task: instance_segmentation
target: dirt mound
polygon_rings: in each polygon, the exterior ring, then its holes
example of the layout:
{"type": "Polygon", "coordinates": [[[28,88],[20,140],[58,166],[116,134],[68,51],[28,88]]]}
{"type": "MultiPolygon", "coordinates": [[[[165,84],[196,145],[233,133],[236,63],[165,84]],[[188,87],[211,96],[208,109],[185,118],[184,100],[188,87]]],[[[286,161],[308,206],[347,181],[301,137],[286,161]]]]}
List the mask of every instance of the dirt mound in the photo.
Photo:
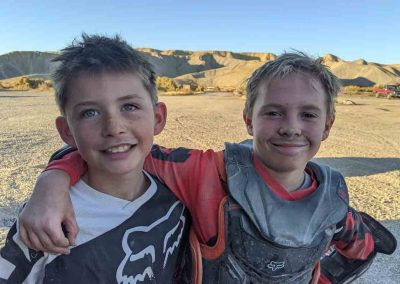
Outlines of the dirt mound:
{"type": "Polygon", "coordinates": [[[240,62],[231,66],[189,74],[177,77],[176,80],[181,83],[187,80],[192,80],[196,81],[199,85],[206,86],[218,86],[223,88],[228,87],[238,88],[245,85],[247,80],[250,76],[253,71],[257,68],[263,64],[263,62],[257,61],[250,62],[240,62]]]}

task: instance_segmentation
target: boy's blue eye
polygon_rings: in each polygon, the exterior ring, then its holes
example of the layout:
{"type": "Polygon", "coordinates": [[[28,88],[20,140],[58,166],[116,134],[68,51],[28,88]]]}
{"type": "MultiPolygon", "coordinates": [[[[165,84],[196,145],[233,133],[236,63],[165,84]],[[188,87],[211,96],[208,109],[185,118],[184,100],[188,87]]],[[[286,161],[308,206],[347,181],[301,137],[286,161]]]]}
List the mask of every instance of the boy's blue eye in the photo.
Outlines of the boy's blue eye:
{"type": "Polygon", "coordinates": [[[90,110],[86,110],[81,113],[81,116],[84,118],[89,118],[99,115],[99,112],[93,109],[88,109],[90,110]]]}
{"type": "Polygon", "coordinates": [[[275,111],[268,111],[270,112],[266,112],[265,115],[271,117],[275,117],[280,116],[280,113],[275,111]]]}
{"type": "Polygon", "coordinates": [[[132,104],[124,104],[121,108],[122,111],[126,111],[130,112],[128,111],[133,111],[137,109],[137,107],[132,104]]]}
{"type": "Polygon", "coordinates": [[[316,118],[319,116],[317,114],[311,113],[305,113],[302,115],[306,118],[316,118]]]}

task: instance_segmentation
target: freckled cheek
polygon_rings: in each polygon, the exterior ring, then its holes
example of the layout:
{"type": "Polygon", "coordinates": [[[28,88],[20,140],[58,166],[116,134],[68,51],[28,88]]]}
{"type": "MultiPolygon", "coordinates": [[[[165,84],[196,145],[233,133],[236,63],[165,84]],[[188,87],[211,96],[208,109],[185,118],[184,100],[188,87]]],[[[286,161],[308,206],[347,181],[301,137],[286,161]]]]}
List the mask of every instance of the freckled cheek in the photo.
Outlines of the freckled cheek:
{"type": "Polygon", "coordinates": [[[280,124],[269,121],[267,122],[263,121],[265,122],[261,122],[254,125],[253,126],[253,127],[255,134],[260,135],[268,135],[272,133],[277,131],[278,128],[279,130],[279,125],[280,124]]]}
{"type": "Polygon", "coordinates": [[[79,148],[87,150],[95,147],[96,143],[96,142],[93,137],[91,140],[90,136],[84,136],[86,137],[81,137],[80,139],[76,141],[78,145],[77,144],[78,148],[79,148]]]}
{"type": "Polygon", "coordinates": [[[77,134],[84,138],[85,139],[87,139],[88,136],[94,135],[94,134],[96,130],[95,129],[97,128],[93,127],[89,127],[85,126],[87,127],[81,127],[77,130],[77,134]]]}
{"type": "Polygon", "coordinates": [[[317,129],[317,127],[314,129],[312,129],[308,131],[310,137],[314,138],[312,139],[320,140],[322,139],[324,132],[324,127],[318,127],[317,129]]]}
{"type": "Polygon", "coordinates": [[[82,146],[86,148],[89,148],[94,146],[98,144],[100,140],[99,139],[99,134],[100,132],[94,127],[81,127],[83,128],[76,129],[74,134],[75,140],[78,144],[78,146],[82,146]]]}

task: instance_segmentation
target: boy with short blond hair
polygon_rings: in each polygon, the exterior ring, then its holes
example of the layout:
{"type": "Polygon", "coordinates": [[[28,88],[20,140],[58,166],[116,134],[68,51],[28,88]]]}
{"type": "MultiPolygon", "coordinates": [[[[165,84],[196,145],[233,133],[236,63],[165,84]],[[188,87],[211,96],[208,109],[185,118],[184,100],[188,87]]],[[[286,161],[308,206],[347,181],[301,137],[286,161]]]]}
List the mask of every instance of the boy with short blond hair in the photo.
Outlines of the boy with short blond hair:
{"type": "MultiPolygon", "coordinates": [[[[252,148],[247,143],[235,144],[227,143],[224,152],[193,150],[181,148],[168,150],[155,145],[145,163],[145,168],[161,179],[190,210],[193,220],[193,232],[190,237],[198,271],[193,281],[211,283],[330,283],[326,276],[320,277],[320,258],[329,245],[334,244],[339,252],[348,259],[371,260],[374,255],[374,239],[358,213],[348,205],[348,193],[344,178],[340,173],[325,166],[310,162],[317,152],[322,141],[328,137],[335,118],[334,100],[339,90],[337,78],[318,60],[313,59],[302,53],[287,53],[265,64],[253,73],[247,85],[248,96],[243,116],[248,132],[253,138],[252,148]]],[[[78,154],[72,153],[68,158],[53,162],[47,169],[60,169],[68,172],[73,184],[85,172],[84,165],[78,154]]],[[[55,194],[56,189],[46,189],[46,194],[51,193],[51,199],[63,205],[66,201],[55,194]]],[[[56,234],[54,230],[38,235],[52,238],[56,234]]],[[[30,229],[37,225],[26,217],[26,226],[30,229]]],[[[57,180],[66,189],[66,179],[61,176],[57,180]]],[[[30,212],[41,212],[37,206],[30,212]]],[[[58,177],[58,171],[51,174],[58,177]]]]}
{"type": "MultiPolygon", "coordinates": [[[[57,102],[62,116],[56,118],[57,129],[64,142],[77,149],[87,165],[87,172],[71,187],[70,194],[79,226],[81,230],[69,255],[36,252],[26,247],[20,240],[16,224],[10,229],[5,247],[1,248],[0,267],[0,283],[134,283],[142,281],[164,283],[176,283],[179,279],[182,250],[187,242],[189,216],[185,207],[163,184],[143,170],[144,161],[153,144],[153,137],[163,130],[166,117],[166,105],[158,102],[153,67],[136,51],[118,37],[90,36],[83,34],[81,41],[75,41],[53,60],[59,64],[53,76],[57,102]]],[[[40,242],[34,235],[21,231],[23,237],[27,237],[32,244],[40,242]]]]}

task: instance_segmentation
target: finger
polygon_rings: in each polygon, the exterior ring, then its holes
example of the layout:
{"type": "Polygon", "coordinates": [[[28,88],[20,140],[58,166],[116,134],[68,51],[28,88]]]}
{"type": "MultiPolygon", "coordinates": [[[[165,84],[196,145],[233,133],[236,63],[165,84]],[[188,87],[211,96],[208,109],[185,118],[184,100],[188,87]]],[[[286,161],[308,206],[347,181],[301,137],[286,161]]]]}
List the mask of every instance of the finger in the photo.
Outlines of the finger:
{"type": "Polygon", "coordinates": [[[66,248],[69,246],[69,241],[64,234],[64,233],[61,226],[59,225],[55,226],[46,226],[43,231],[49,238],[50,244],[51,242],[51,246],[54,246],[66,248]]]}
{"type": "Polygon", "coordinates": [[[77,235],[79,231],[79,227],[77,223],[76,222],[75,216],[72,217],[74,218],[67,218],[63,223],[69,243],[71,246],[75,246],[76,240],[77,235]]]}
{"type": "Polygon", "coordinates": [[[27,233],[33,248],[35,250],[51,253],[56,253],[69,254],[71,250],[67,247],[60,247],[53,244],[48,236],[44,233],[38,234],[34,232],[27,233]]]}
{"type": "Polygon", "coordinates": [[[44,232],[43,231],[40,235],[36,234],[43,245],[46,252],[55,253],[69,254],[70,252],[68,245],[69,245],[68,240],[64,237],[63,237],[65,245],[61,245],[61,246],[54,242],[48,234],[44,232]]]}
{"type": "Polygon", "coordinates": [[[60,254],[69,255],[70,253],[70,248],[68,247],[62,247],[54,245],[50,245],[47,249],[46,252],[52,253],[55,254],[60,254]]]}
{"type": "Polygon", "coordinates": [[[31,248],[37,251],[41,251],[46,252],[45,248],[37,236],[34,232],[28,232],[27,235],[31,244],[31,248]]]}
{"type": "Polygon", "coordinates": [[[36,234],[40,240],[45,246],[46,250],[54,253],[58,253],[69,254],[70,250],[69,249],[69,240],[65,237],[60,224],[58,220],[54,226],[50,221],[47,222],[44,222],[42,226],[39,227],[44,228],[38,232],[40,232],[39,234],[36,230],[36,234]]]}
{"type": "Polygon", "coordinates": [[[29,248],[34,249],[32,244],[29,238],[27,230],[25,230],[25,227],[20,224],[19,225],[19,236],[22,242],[29,248]]]}
{"type": "Polygon", "coordinates": [[[51,253],[60,254],[69,255],[70,253],[71,252],[69,247],[61,247],[53,246],[55,247],[51,247],[51,253]]]}

